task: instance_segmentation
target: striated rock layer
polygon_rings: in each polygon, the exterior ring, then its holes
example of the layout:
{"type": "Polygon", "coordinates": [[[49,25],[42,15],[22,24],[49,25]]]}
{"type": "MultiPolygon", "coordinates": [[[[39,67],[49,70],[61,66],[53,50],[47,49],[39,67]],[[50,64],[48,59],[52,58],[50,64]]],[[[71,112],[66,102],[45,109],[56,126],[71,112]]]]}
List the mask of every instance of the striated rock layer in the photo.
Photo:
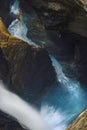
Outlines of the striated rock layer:
{"type": "Polygon", "coordinates": [[[80,114],[76,120],[65,130],[87,130],[87,110],[84,111],[84,112],[80,114]]]}

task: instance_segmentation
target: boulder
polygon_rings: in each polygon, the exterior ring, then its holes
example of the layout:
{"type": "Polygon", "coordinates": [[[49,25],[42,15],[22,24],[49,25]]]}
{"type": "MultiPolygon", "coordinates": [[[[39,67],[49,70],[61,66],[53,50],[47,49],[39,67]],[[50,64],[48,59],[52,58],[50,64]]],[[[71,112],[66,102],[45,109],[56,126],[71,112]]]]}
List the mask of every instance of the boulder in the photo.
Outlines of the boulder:
{"type": "Polygon", "coordinates": [[[80,114],[76,120],[65,130],[87,130],[87,110],[84,111],[84,112],[80,114]]]}

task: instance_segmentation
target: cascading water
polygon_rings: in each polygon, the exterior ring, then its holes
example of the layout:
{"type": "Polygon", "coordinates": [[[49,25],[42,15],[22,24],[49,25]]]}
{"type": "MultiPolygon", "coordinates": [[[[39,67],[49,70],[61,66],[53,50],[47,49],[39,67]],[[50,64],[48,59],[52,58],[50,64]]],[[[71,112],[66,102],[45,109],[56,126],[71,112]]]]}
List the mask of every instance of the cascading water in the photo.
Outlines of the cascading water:
{"type": "Polygon", "coordinates": [[[7,90],[1,82],[0,84],[0,110],[10,115],[16,119],[20,124],[22,124],[23,127],[27,129],[25,130],[51,130],[51,129],[42,118],[38,111],[37,111],[32,107],[15,94],[7,90]]]}
{"type": "MultiPolygon", "coordinates": [[[[52,127],[52,130],[65,130],[67,126],[70,123],[70,121],[72,121],[81,111],[83,111],[87,105],[85,98],[86,99],[86,94],[80,85],[79,82],[76,81],[73,81],[67,77],[65,76],[65,74],[63,73],[63,71],[62,71],[62,66],[59,64],[59,62],[55,59],[54,56],[50,55],[50,57],[52,62],[52,64],[55,70],[58,82],[60,82],[60,84],[61,86],[60,87],[59,86],[55,86],[53,88],[50,88],[48,92],[44,94],[44,96],[40,99],[42,103],[42,105],[41,105],[40,113],[45,121],[46,120],[46,122],[48,122],[49,125],[52,127]]],[[[23,14],[22,15],[20,9],[19,9],[19,2],[16,0],[15,3],[12,5],[12,7],[11,7],[11,11],[13,14],[17,15],[17,17],[19,17],[19,18],[17,18],[10,24],[8,29],[10,33],[16,37],[17,37],[29,43],[29,44],[32,44],[36,46],[37,45],[30,40],[30,39],[27,38],[26,34],[27,35],[27,30],[29,30],[27,29],[26,22],[25,22],[25,16],[23,14]]],[[[28,119],[28,115],[26,115],[27,117],[25,118],[25,122],[29,122],[27,120],[28,119]]],[[[13,116],[14,116],[13,113],[10,113],[8,112],[8,114],[11,114],[13,116]]],[[[19,106],[19,103],[20,105],[23,105],[23,104],[20,104],[20,102],[18,102],[18,106],[19,106]]],[[[35,122],[37,123],[37,119],[35,118],[35,122]]],[[[34,126],[34,124],[33,124],[34,122],[31,123],[31,125],[33,125],[34,126]]],[[[35,115],[34,114],[30,116],[34,116],[35,117],[35,115]]],[[[19,118],[18,117],[15,117],[15,118],[18,118],[19,121],[19,118]]],[[[19,101],[19,98],[15,98],[18,99],[18,101],[19,101]]],[[[25,108],[23,112],[25,112],[25,108]]],[[[18,109],[18,113],[20,113],[18,109]]],[[[26,106],[26,104],[24,104],[26,106]]],[[[21,116],[19,115],[19,117],[21,116]]],[[[24,123],[23,121],[22,123],[24,123]]],[[[42,130],[41,128],[40,130],[42,130]]],[[[45,128],[44,130],[46,130],[45,128]]],[[[28,109],[27,110],[28,111],[28,109]]]]}
{"type": "Polygon", "coordinates": [[[12,22],[9,26],[8,29],[9,32],[14,36],[20,39],[21,39],[26,42],[30,44],[35,45],[37,46],[34,42],[27,37],[27,33],[28,31],[26,23],[26,18],[27,20],[26,15],[25,16],[22,12],[22,10],[20,10],[19,5],[19,1],[17,0],[15,0],[14,4],[11,6],[11,10],[10,13],[12,13],[18,17],[13,21],[12,22]]]}

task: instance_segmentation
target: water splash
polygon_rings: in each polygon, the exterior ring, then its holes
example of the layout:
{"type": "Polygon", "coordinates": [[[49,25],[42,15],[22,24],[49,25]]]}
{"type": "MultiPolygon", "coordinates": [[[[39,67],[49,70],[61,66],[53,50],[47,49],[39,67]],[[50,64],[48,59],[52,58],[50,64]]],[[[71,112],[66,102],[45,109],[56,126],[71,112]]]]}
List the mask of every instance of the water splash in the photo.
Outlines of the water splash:
{"type": "Polygon", "coordinates": [[[86,103],[87,105],[86,100],[87,99],[83,97],[84,93],[81,89],[81,88],[78,89],[74,91],[70,90],[67,90],[67,88],[64,88],[64,85],[63,88],[57,89],[59,88],[54,88],[54,89],[46,93],[45,94],[43,98],[42,96],[42,104],[41,109],[40,111],[43,117],[46,121],[52,128],[54,130],[65,130],[67,127],[78,115],[79,114],[84,110],[86,103]]]}
{"type": "Polygon", "coordinates": [[[66,126],[67,128],[66,121],[66,117],[68,118],[70,117],[68,115],[66,116],[66,114],[61,112],[61,111],[57,109],[56,111],[53,106],[43,105],[42,104],[41,111],[40,112],[43,117],[46,121],[47,123],[48,121],[48,123],[52,128],[52,130],[65,130],[66,126]]]}
{"type": "Polygon", "coordinates": [[[48,126],[47,124],[42,118],[39,112],[28,104],[23,100],[15,94],[7,90],[1,82],[0,84],[0,110],[8,114],[13,117],[24,127],[28,130],[51,130],[48,126]]]}
{"type": "Polygon", "coordinates": [[[26,24],[25,25],[24,21],[20,21],[19,19],[16,19],[9,25],[8,30],[12,35],[28,43],[32,45],[36,45],[35,46],[37,45],[33,42],[31,41],[33,40],[31,40],[26,36],[28,31],[26,24]]]}

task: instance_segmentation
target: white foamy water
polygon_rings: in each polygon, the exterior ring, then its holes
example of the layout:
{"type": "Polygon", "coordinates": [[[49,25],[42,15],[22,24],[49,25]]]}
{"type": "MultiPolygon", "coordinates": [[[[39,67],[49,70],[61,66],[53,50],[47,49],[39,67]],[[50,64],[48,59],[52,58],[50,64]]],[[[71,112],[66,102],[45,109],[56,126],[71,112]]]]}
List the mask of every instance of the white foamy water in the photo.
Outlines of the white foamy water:
{"type": "Polygon", "coordinates": [[[54,56],[50,55],[50,56],[52,63],[52,64],[54,68],[56,73],[57,79],[60,83],[64,85],[65,83],[66,85],[69,81],[69,80],[65,75],[62,70],[62,66],[60,64],[56,59],[54,56]]]}
{"type": "Polygon", "coordinates": [[[19,1],[17,0],[15,0],[14,4],[12,5],[10,9],[10,13],[12,13],[16,15],[20,14],[19,13],[19,1]]]}
{"type": "Polygon", "coordinates": [[[19,7],[19,2],[20,1],[16,0],[15,1],[14,3],[11,7],[10,13],[14,13],[12,14],[17,15],[17,18],[11,22],[11,23],[8,28],[9,33],[10,33],[14,36],[20,39],[21,39],[26,42],[32,45],[38,46],[35,44],[37,43],[34,43],[31,39],[30,40],[27,36],[28,29],[26,23],[26,19],[25,21],[26,18],[25,13],[24,15],[22,11],[19,7]]]}
{"type": "MultiPolygon", "coordinates": [[[[18,120],[18,121],[29,129],[30,127],[30,130],[47,130],[50,128],[45,128],[46,126],[44,122],[44,119],[46,123],[47,122],[52,129],[53,130],[65,130],[67,126],[69,121],[76,115],[80,113],[83,109],[84,108],[85,100],[83,95],[84,93],[80,86],[79,82],[74,81],[68,78],[63,72],[62,67],[58,61],[53,57],[55,56],[50,55],[50,56],[52,63],[53,66],[55,70],[58,82],[62,85],[63,88],[64,89],[57,92],[56,90],[55,92],[48,95],[46,100],[48,100],[48,98],[52,99],[56,103],[58,107],[56,108],[55,109],[55,105],[49,105],[49,103],[45,105],[42,100],[42,104],[41,108],[40,113],[36,112],[36,110],[31,107],[31,106],[27,104],[16,95],[15,95],[12,93],[7,91],[8,90],[3,90],[3,92],[6,92],[7,99],[5,96],[5,101],[1,103],[4,103],[2,109],[5,112],[9,114],[18,120]],[[8,101],[6,104],[6,100],[9,100],[9,104],[8,101]],[[15,98],[17,103],[16,105],[15,103],[15,98]],[[6,109],[5,110],[4,105],[6,105],[6,109]],[[23,120],[20,119],[24,118],[23,119],[23,120]],[[14,105],[13,103],[14,101],[14,105]],[[12,108],[12,112],[11,110],[12,108]],[[20,112],[19,110],[20,108],[20,112]],[[34,109],[34,113],[33,111],[34,109]],[[10,96],[7,96],[8,95],[10,96]]],[[[36,44],[30,40],[27,36],[28,29],[26,24],[25,17],[20,11],[19,4],[18,0],[15,0],[14,4],[12,5],[11,12],[16,15],[17,15],[17,17],[9,26],[8,30],[12,35],[25,41],[28,43],[36,46],[36,44]]]]}
{"type": "Polygon", "coordinates": [[[50,55],[50,56],[52,63],[53,66],[55,70],[58,82],[60,82],[60,83],[62,87],[63,88],[58,89],[58,92],[57,89],[53,92],[52,91],[46,96],[45,97],[45,103],[47,99],[48,100],[46,104],[48,103],[48,105],[50,100],[50,105],[52,101],[52,104],[56,104],[54,103],[53,102],[53,98],[55,103],[56,101],[57,107],[57,109],[55,105],[53,107],[42,105],[41,110],[42,115],[43,115],[45,119],[46,117],[46,121],[53,127],[53,130],[65,130],[65,129],[67,126],[69,122],[69,121],[73,119],[73,117],[75,117],[83,110],[84,110],[86,103],[85,97],[84,94],[86,94],[83,90],[79,83],[80,82],[74,81],[72,80],[65,76],[65,75],[62,70],[62,66],[59,63],[54,57],[50,55]]]}
{"type": "Polygon", "coordinates": [[[76,89],[80,86],[79,83],[80,82],[76,82],[72,80],[67,77],[66,76],[63,72],[62,67],[59,62],[58,62],[54,56],[50,55],[50,56],[52,63],[52,64],[54,68],[56,73],[57,79],[64,87],[65,85],[67,90],[68,89],[70,88],[72,90],[76,89]]]}
{"type": "Polygon", "coordinates": [[[28,130],[51,130],[48,126],[46,122],[42,119],[42,117],[39,112],[30,105],[20,98],[20,97],[13,93],[7,90],[1,82],[0,85],[0,110],[8,114],[13,117],[28,130]]]}
{"type": "Polygon", "coordinates": [[[32,45],[35,45],[36,47],[36,44],[26,36],[28,31],[26,24],[27,23],[23,23],[25,22],[18,19],[13,20],[15,21],[11,21],[13,22],[9,25],[8,30],[12,35],[28,43],[32,45]]]}

